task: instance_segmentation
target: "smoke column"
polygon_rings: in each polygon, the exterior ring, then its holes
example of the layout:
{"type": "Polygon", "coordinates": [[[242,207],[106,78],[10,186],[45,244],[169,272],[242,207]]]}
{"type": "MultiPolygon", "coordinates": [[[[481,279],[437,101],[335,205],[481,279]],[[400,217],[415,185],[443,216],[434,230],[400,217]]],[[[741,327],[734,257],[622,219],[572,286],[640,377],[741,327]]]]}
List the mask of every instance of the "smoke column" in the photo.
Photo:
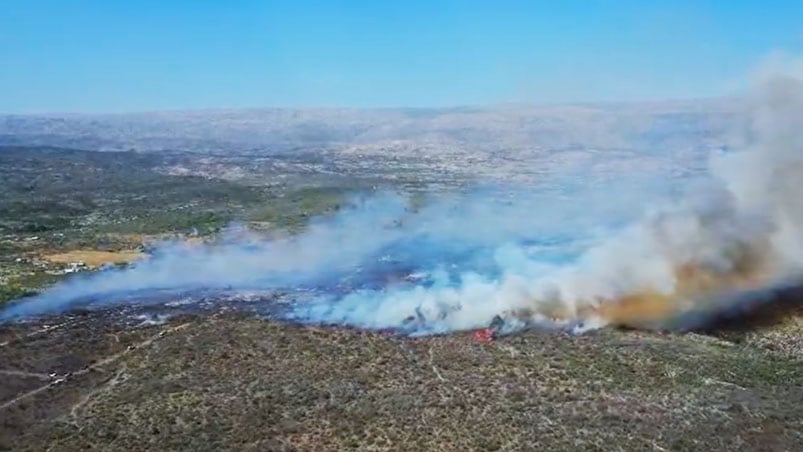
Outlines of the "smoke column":
{"type": "Polygon", "coordinates": [[[584,328],[612,325],[684,327],[707,315],[745,302],[773,289],[800,283],[803,269],[803,81],[790,76],[764,77],[747,101],[750,111],[744,149],[711,157],[709,177],[691,184],[672,200],[655,202],[672,182],[634,175],[585,188],[586,180],[563,175],[549,177],[538,187],[516,190],[488,188],[462,193],[434,195],[424,207],[413,207],[403,195],[383,194],[353,199],[352,206],[332,217],[314,220],[304,234],[280,239],[225,239],[216,244],[189,249],[178,244],[164,244],[150,259],[131,268],[74,278],[36,297],[19,301],[0,313],[4,320],[54,313],[88,303],[143,302],[155,291],[188,292],[195,290],[296,290],[300,297],[282,314],[286,319],[308,323],[340,324],[373,329],[396,328],[415,334],[441,333],[487,326],[495,316],[502,316],[508,331],[530,326],[584,328]]]}

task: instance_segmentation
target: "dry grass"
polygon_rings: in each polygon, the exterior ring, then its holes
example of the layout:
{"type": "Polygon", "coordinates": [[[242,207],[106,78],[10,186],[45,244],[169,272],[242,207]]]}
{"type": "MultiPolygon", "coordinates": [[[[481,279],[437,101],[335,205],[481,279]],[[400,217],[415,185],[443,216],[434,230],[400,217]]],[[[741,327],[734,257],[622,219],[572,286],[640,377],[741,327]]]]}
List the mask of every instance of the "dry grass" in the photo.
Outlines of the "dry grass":
{"type": "Polygon", "coordinates": [[[105,251],[91,250],[75,250],[67,252],[44,256],[45,259],[54,264],[66,264],[74,262],[82,262],[90,268],[96,268],[106,264],[126,264],[144,258],[144,254],[136,250],[105,251]]]}

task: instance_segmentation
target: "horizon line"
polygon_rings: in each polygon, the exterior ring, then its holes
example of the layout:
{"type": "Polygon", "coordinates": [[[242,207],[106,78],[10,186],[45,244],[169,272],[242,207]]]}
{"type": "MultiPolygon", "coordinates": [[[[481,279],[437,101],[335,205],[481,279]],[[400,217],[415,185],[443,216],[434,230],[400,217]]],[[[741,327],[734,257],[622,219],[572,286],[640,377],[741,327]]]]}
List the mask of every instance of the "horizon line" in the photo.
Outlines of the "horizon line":
{"type": "Polygon", "coordinates": [[[245,111],[382,111],[438,111],[461,110],[490,110],[506,108],[606,107],[617,106],[630,106],[654,104],[660,104],[665,105],[698,102],[723,102],[743,100],[744,96],[731,95],[727,96],[711,96],[679,98],[609,100],[552,102],[501,102],[481,104],[458,104],[447,106],[375,106],[370,107],[325,105],[319,106],[257,106],[223,107],[175,108],[116,111],[103,110],[43,111],[13,112],[0,111],[0,116],[7,117],[88,116],[108,116],[149,115],[171,113],[201,113],[245,111]]]}

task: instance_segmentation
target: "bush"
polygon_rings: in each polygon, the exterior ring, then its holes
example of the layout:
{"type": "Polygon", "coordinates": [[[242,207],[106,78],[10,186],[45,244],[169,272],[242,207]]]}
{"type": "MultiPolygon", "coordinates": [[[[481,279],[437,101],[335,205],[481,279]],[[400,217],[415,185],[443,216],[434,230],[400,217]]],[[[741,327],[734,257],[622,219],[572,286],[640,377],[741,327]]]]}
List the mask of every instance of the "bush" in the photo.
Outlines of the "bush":
{"type": "Polygon", "coordinates": [[[21,286],[17,284],[12,284],[8,285],[0,285],[0,304],[13,300],[27,296],[34,295],[36,292],[30,289],[21,286]]]}

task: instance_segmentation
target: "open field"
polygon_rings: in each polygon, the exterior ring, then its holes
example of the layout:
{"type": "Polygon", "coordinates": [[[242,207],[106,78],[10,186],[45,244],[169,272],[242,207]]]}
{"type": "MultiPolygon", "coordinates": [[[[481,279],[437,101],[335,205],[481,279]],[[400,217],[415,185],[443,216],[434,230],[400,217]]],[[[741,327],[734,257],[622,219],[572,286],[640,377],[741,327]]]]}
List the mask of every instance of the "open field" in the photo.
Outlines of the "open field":
{"type": "Polygon", "coordinates": [[[118,265],[127,264],[143,258],[146,255],[136,250],[105,251],[91,250],[75,250],[67,252],[43,256],[45,260],[55,264],[68,264],[74,262],[81,262],[91,269],[97,268],[106,264],[116,264],[118,265]]]}

